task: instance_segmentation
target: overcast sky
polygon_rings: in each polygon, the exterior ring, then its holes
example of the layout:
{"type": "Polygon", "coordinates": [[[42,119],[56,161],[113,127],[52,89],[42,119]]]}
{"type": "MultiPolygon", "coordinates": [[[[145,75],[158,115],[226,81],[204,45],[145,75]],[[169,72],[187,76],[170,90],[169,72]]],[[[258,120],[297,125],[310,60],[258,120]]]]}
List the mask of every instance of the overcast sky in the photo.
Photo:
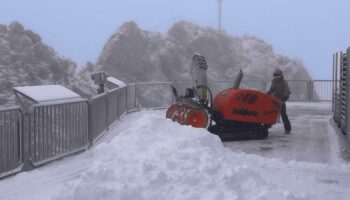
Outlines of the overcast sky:
{"type": "MultiPolygon", "coordinates": [[[[89,61],[95,61],[108,38],[123,22],[133,20],[139,24],[141,28],[145,30],[166,32],[173,23],[180,20],[187,20],[205,26],[217,27],[217,0],[149,0],[145,1],[137,0],[53,0],[0,0],[0,24],[8,24],[14,20],[21,22],[27,29],[31,29],[41,35],[44,42],[51,46],[62,56],[68,57],[82,65],[89,61]]],[[[291,57],[298,57],[302,60],[314,79],[331,79],[332,54],[337,51],[344,50],[350,46],[350,0],[223,0],[223,29],[234,36],[240,36],[246,34],[257,36],[272,45],[276,52],[291,57]]]]}

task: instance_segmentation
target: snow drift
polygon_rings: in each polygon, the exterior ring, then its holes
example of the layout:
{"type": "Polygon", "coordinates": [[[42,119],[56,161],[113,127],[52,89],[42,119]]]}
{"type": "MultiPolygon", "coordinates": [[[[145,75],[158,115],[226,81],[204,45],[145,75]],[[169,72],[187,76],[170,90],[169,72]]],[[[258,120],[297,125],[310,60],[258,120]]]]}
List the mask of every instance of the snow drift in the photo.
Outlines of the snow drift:
{"type": "Polygon", "coordinates": [[[86,171],[82,173],[79,177],[68,182],[54,200],[113,200],[117,199],[124,200],[146,200],[150,199],[159,200],[189,200],[198,199],[202,200],[225,199],[230,200],[239,199],[243,200],[264,199],[275,200],[290,199],[346,199],[350,192],[340,187],[330,187],[319,182],[314,178],[322,174],[324,180],[330,180],[328,176],[340,175],[344,178],[349,177],[350,166],[337,167],[318,164],[298,163],[293,162],[286,164],[277,160],[267,159],[257,156],[235,153],[225,148],[218,137],[209,133],[203,129],[196,129],[186,126],[181,126],[163,118],[164,111],[151,111],[137,113],[127,117],[128,123],[121,123],[114,132],[119,131],[118,135],[108,142],[99,144],[93,151],[93,161],[86,171]],[[295,190],[296,186],[302,188],[295,190]],[[316,192],[313,188],[317,188],[316,192]]]}

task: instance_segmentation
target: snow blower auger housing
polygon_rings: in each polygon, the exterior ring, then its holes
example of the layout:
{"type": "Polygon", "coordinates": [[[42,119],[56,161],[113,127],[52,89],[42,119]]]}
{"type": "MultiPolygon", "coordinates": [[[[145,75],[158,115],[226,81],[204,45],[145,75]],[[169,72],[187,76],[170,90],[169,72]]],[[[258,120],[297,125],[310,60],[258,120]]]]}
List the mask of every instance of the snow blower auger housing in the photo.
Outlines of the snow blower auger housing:
{"type": "Polygon", "coordinates": [[[192,69],[192,75],[195,83],[193,88],[187,88],[185,96],[179,96],[174,86],[173,89],[176,103],[170,106],[166,113],[166,117],[183,125],[190,125],[197,128],[205,128],[212,133],[217,135],[223,140],[238,140],[263,139],[268,136],[268,129],[277,122],[277,120],[282,102],[279,100],[262,92],[248,89],[238,89],[243,76],[242,69],[238,73],[235,81],[233,87],[222,91],[217,94],[213,100],[212,94],[207,85],[206,71],[208,66],[204,57],[198,54],[193,56],[192,69]],[[208,101],[208,94],[210,98],[208,101]]]}

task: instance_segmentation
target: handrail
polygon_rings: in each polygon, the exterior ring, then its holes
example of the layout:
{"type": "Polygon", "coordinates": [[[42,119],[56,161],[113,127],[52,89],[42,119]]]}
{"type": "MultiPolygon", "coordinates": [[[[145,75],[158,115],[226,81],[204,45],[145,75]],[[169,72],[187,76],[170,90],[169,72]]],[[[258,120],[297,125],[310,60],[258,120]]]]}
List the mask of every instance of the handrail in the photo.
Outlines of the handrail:
{"type": "Polygon", "coordinates": [[[3,111],[10,111],[20,109],[20,106],[12,106],[10,107],[0,107],[0,112],[3,111]]]}

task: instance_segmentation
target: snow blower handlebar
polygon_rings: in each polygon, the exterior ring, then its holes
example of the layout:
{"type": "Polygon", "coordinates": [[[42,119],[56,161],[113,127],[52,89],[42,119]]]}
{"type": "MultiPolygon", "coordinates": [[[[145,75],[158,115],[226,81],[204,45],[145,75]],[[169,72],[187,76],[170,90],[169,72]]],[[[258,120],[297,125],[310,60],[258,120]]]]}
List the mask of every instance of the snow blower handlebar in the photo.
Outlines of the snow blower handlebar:
{"type": "Polygon", "coordinates": [[[241,68],[240,71],[237,73],[236,78],[234,82],[234,84],[232,88],[237,89],[238,89],[242,80],[243,76],[243,73],[241,68]]]}

